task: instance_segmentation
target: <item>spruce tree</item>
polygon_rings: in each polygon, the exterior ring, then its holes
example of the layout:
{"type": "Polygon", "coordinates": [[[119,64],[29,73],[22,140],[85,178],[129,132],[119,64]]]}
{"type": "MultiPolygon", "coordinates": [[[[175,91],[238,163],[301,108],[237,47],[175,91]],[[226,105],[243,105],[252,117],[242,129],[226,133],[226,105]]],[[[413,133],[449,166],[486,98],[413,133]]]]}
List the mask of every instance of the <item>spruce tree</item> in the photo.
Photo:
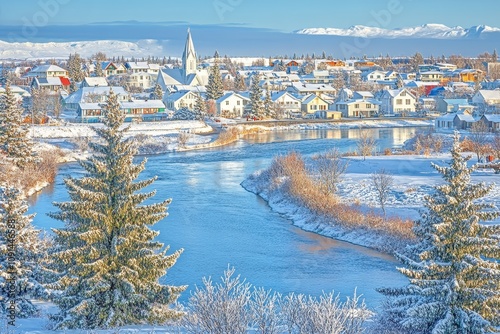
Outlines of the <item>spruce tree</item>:
{"type": "Polygon", "coordinates": [[[78,83],[84,80],[85,76],[85,75],[82,68],[83,62],[83,61],[79,54],[75,53],[74,55],[70,55],[68,61],[67,65],[68,67],[68,74],[71,82],[70,91],[73,92],[79,89],[78,84],[78,83]]]}
{"type": "Polygon", "coordinates": [[[432,165],[443,177],[445,184],[435,187],[435,193],[426,198],[426,210],[421,219],[415,222],[414,232],[418,239],[417,244],[408,247],[407,253],[397,255],[405,266],[397,269],[410,279],[409,285],[401,288],[384,288],[379,291],[388,297],[379,321],[382,328],[391,328],[391,334],[396,328],[405,333],[485,333],[500,324],[500,225],[486,225],[481,222],[489,221],[499,216],[499,212],[493,210],[493,206],[482,201],[492,188],[482,183],[471,183],[471,174],[476,167],[467,167],[467,161],[471,158],[461,156],[459,134],[455,133],[451,162],[446,166],[432,165]]]}
{"type": "Polygon", "coordinates": [[[217,51],[214,56],[214,65],[210,68],[210,72],[208,82],[206,89],[207,89],[206,95],[208,100],[216,100],[223,96],[224,92],[224,88],[220,72],[219,65],[219,59],[217,51]]]}
{"type": "Polygon", "coordinates": [[[161,85],[157,83],[154,88],[154,90],[151,97],[152,99],[161,100],[163,99],[163,91],[161,85]]]}
{"type": "Polygon", "coordinates": [[[264,112],[264,102],[262,99],[262,95],[263,91],[261,86],[260,85],[260,74],[258,73],[252,77],[252,81],[250,89],[250,104],[251,110],[253,114],[259,117],[263,116],[264,112]]]}
{"type": "Polygon", "coordinates": [[[269,84],[268,87],[266,90],[265,98],[263,103],[266,116],[275,117],[273,109],[273,102],[271,96],[271,92],[269,89],[269,84]]]}
{"type": "Polygon", "coordinates": [[[239,72],[240,71],[237,71],[234,80],[234,88],[236,92],[246,91],[246,86],[244,78],[239,72]]]}
{"type": "Polygon", "coordinates": [[[42,264],[48,248],[48,239],[40,237],[40,231],[34,228],[31,222],[34,214],[26,215],[28,207],[21,191],[13,187],[0,187],[0,314],[10,313],[13,306],[16,317],[24,318],[36,315],[39,311],[38,307],[33,304],[33,299],[38,298],[44,299],[48,297],[48,291],[42,284],[42,264]]]}
{"type": "Polygon", "coordinates": [[[55,204],[60,210],[49,215],[66,223],[63,229],[54,229],[57,248],[53,256],[61,277],[52,285],[61,291],[55,302],[61,311],[53,318],[54,328],[81,328],[85,329],[108,328],[132,324],[159,324],[180,316],[179,312],[169,308],[186,288],[159,284],[159,279],[174,265],[182,250],[167,256],[168,247],[154,240],[160,233],[149,228],[165,217],[170,198],[159,203],[145,205],[141,203],[154,196],[155,192],[139,193],[141,189],[152,184],[156,178],[135,181],[145,167],[146,159],[137,165],[132,162],[137,150],[132,141],[123,140],[128,128],[122,128],[124,120],[116,94],[111,89],[104,110],[104,127],[93,129],[101,140],[89,144],[94,154],[87,160],[80,162],[86,173],[81,179],[71,178],[64,180],[72,201],[55,204]]]}
{"type": "Polygon", "coordinates": [[[207,108],[206,103],[199,93],[198,95],[197,93],[195,104],[194,107],[194,111],[198,113],[201,116],[205,115],[207,111],[207,108]]]}
{"type": "Polygon", "coordinates": [[[5,94],[0,99],[0,154],[4,154],[7,158],[12,160],[18,167],[23,168],[29,163],[34,160],[32,152],[32,143],[28,136],[28,129],[22,124],[23,120],[22,116],[23,110],[19,105],[11,89],[9,81],[6,82],[5,89],[5,94]]]}
{"type": "Polygon", "coordinates": [[[95,77],[105,77],[105,75],[102,67],[102,63],[100,59],[97,59],[95,63],[95,68],[94,73],[95,77]]]}

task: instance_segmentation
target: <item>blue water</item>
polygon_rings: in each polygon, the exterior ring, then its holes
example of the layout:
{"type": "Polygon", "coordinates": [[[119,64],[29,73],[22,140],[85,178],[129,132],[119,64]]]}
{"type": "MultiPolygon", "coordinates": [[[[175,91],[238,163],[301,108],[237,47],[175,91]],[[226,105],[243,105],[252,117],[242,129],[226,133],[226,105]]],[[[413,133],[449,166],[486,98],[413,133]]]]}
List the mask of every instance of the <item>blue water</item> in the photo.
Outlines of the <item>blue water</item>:
{"type": "MultiPolygon", "coordinates": [[[[168,216],[152,228],[160,231],[159,240],[170,246],[172,251],[183,248],[184,252],[164,278],[164,282],[174,285],[189,285],[188,291],[184,292],[180,300],[184,302],[189,298],[190,290],[201,283],[202,277],[211,276],[216,281],[228,266],[234,266],[237,273],[255,286],[270,288],[283,293],[293,292],[317,295],[334,290],[344,296],[352,295],[355,289],[364,296],[369,307],[375,308],[382,301],[382,296],[375,291],[376,287],[404,285],[407,279],[396,271],[397,262],[391,256],[362,247],[305,232],[293,226],[290,221],[271,210],[261,198],[244,190],[240,184],[247,176],[257,170],[267,168],[276,154],[284,154],[293,150],[306,155],[322,152],[334,147],[344,151],[354,150],[357,130],[307,130],[269,133],[250,137],[225,147],[207,150],[172,153],[148,157],[146,168],[141,177],[159,176],[157,180],[150,188],[158,190],[154,201],[172,198],[168,216]]],[[[30,212],[38,212],[33,224],[45,229],[63,227],[62,223],[49,218],[46,213],[57,209],[50,203],[69,199],[62,180],[69,175],[76,177],[83,172],[77,163],[63,164],[54,184],[30,199],[30,212]]],[[[417,130],[415,128],[372,130],[378,141],[379,149],[399,146],[417,130]]]]}

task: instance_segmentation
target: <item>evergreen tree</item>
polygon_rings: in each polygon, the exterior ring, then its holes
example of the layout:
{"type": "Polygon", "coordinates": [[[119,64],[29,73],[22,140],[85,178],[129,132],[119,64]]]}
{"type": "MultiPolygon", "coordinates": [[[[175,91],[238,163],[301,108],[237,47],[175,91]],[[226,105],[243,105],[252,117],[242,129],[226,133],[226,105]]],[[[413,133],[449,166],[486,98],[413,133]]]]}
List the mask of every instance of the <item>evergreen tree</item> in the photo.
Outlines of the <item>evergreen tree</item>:
{"type": "Polygon", "coordinates": [[[105,75],[102,67],[102,63],[100,59],[97,59],[95,63],[95,68],[94,75],[97,77],[105,77],[105,75]]]}
{"type": "Polygon", "coordinates": [[[154,88],[154,90],[151,96],[152,99],[161,100],[163,99],[163,91],[161,85],[157,83],[154,88]]]}
{"type": "Polygon", "coordinates": [[[53,257],[60,275],[59,280],[52,285],[62,292],[54,300],[61,310],[53,319],[55,328],[82,328],[87,329],[108,328],[130,324],[160,324],[170,319],[179,317],[180,313],[169,307],[185,288],[159,284],[159,279],[174,265],[182,250],[167,256],[168,247],[164,248],[162,243],[153,240],[160,234],[148,228],[167,216],[166,211],[171,199],[148,205],[140,205],[146,200],[154,196],[155,192],[137,193],[154,182],[155,178],[134,182],[145,167],[145,159],[139,164],[133,164],[134,155],[138,152],[132,141],[123,140],[128,128],[121,129],[125,116],[120,110],[117,96],[111,89],[104,112],[104,127],[94,129],[100,138],[99,142],[89,143],[94,155],[81,163],[87,174],[79,179],[69,178],[64,181],[71,197],[70,202],[54,203],[60,210],[49,215],[65,223],[65,228],[54,230],[57,247],[53,257]]]}
{"type": "Polygon", "coordinates": [[[265,98],[263,103],[264,109],[265,114],[272,117],[273,111],[273,102],[271,98],[271,92],[268,84],[268,88],[266,90],[265,98]]]}
{"type": "Polygon", "coordinates": [[[207,108],[206,103],[200,94],[197,94],[195,103],[194,110],[196,112],[202,116],[207,113],[207,108]]]}
{"type": "Polygon", "coordinates": [[[0,187],[0,314],[10,313],[13,304],[16,317],[24,318],[36,315],[40,310],[31,301],[36,298],[48,298],[48,290],[42,286],[42,262],[48,248],[48,240],[40,238],[40,231],[34,228],[31,222],[35,214],[25,215],[28,209],[26,202],[22,198],[22,192],[12,187],[0,187]]]}
{"type": "Polygon", "coordinates": [[[68,74],[71,81],[71,84],[70,89],[72,93],[78,89],[78,83],[84,80],[85,76],[85,75],[82,68],[83,62],[83,61],[79,54],[75,53],[74,55],[70,55],[68,61],[67,65],[68,67],[68,74]]]}
{"type": "Polygon", "coordinates": [[[23,119],[22,117],[23,111],[20,107],[11,89],[10,83],[8,80],[5,86],[5,93],[0,99],[0,153],[4,154],[15,163],[18,167],[23,168],[30,162],[34,160],[32,152],[32,143],[28,136],[28,130],[22,123],[23,119]]]}
{"type": "Polygon", "coordinates": [[[246,91],[246,86],[244,78],[239,72],[240,71],[236,71],[236,73],[234,81],[234,88],[236,92],[246,91]]]}
{"type": "Polygon", "coordinates": [[[399,259],[407,266],[398,270],[410,278],[410,284],[402,288],[384,288],[379,291],[389,297],[380,319],[381,326],[393,329],[397,328],[406,333],[485,333],[493,326],[500,326],[500,225],[485,225],[480,223],[498,217],[500,213],[492,210],[492,206],[481,201],[493,187],[480,183],[472,184],[470,179],[475,167],[467,167],[467,161],[471,158],[461,156],[459,134],[455,133],[451,162],[446,166],[432,165],[443,177],[446,183],[435,188],[435,194],[426,198],[426,210],[421,219],[415,222],[414,232],[418,239],[418,244],[409,247],[406,255],[398,254],[399,259]]]}
{"type": "Polygon", "coordinates": [[[216,100],[224,95],[224,88],[220,72],[219,65],[219,59],[217,51],[214,56],[214,65],[210,68],[210,72],[208,82],[206,89],[207,90],[206,94],[208,100],[216,100]]]}
{"type": "Polygon", "coordinates": [[[264,103],[262,99],[262,95],[263,91],[261,86],[260,85],[260,75],[261,74],[257,73],[252,77],[252,81],[250,89],[250,102],[251,112],[255,115],[259,117],[263,116],[264,112],[264,103]]]}

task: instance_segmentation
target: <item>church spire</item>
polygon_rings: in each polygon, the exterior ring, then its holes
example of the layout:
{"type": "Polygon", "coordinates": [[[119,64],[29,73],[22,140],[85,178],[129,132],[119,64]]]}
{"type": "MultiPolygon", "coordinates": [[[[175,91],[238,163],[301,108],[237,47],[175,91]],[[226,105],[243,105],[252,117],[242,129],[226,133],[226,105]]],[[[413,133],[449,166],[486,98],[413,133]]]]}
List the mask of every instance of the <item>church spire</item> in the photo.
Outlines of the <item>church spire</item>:
{"type": "Polygon", "coordinates": [[[197,58],[194,46],[191,35],[190,29],[188,27],[187,36],[185,47],[182,58],[184,73],[185,77],[186,77],[191,74],[195,74],[196,73],[197,65],[197,58]]]}

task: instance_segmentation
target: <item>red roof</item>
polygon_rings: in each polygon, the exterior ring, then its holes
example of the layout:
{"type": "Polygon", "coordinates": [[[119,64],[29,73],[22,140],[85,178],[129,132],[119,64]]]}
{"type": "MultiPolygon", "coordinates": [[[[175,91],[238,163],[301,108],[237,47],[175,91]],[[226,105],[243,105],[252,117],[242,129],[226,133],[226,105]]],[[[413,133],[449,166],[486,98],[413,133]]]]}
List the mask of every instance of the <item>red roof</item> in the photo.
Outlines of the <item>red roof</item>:
{"type": "Polygon", "coordinates": [[[71,83],[70,82],[69,78],[63,77],[59,77],[61,81],[61,84],[64,86],[70,86],[71,83]]]}

